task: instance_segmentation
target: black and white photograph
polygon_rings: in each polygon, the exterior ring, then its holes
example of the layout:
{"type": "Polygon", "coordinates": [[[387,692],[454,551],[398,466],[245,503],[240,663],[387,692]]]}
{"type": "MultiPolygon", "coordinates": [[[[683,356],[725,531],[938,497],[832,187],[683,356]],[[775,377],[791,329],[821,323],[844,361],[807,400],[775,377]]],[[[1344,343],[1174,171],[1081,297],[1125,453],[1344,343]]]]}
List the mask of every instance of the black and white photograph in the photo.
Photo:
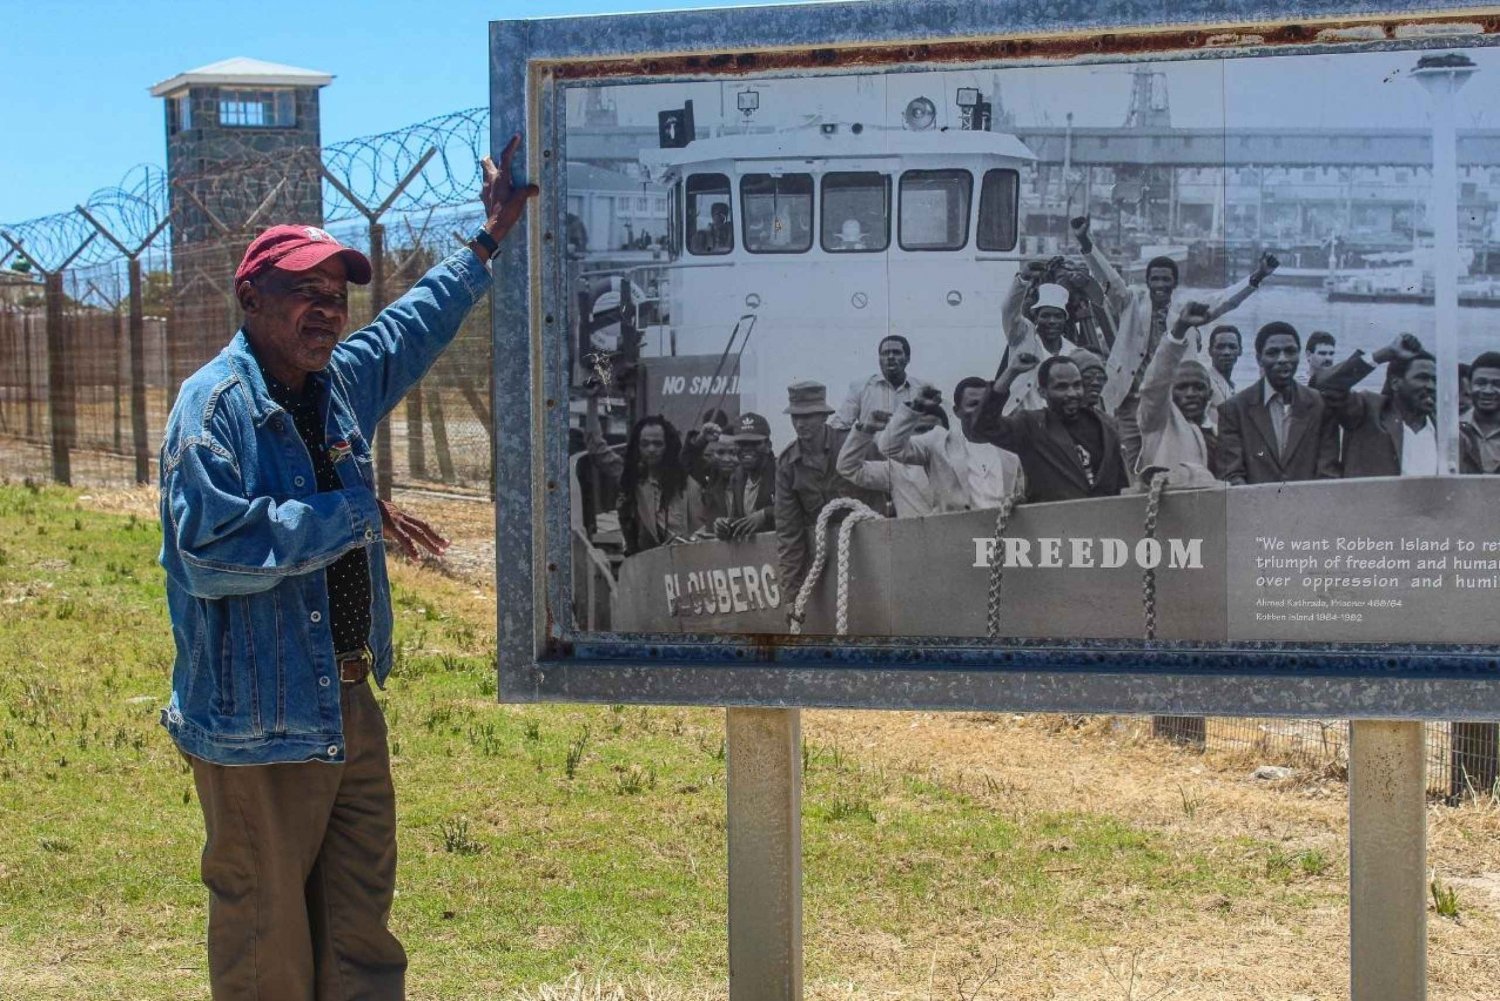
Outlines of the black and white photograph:
{"type": "Polygon", "coordinates": [[[863,638],[1173,639],[1206,642],[1472,643],[1492,640],[1486,617],[1500,580],[1500,527],[1492,476],[1500,469],[1500,116],[1483,98],[1500,68],[1494,49],[1476,47],[983,66],[650,82],[577,82],[565,86],[565,238],[552,244],[566,274],[570,363],[568,467],[574,629],[623,633],[834,635],[863,638]]]}

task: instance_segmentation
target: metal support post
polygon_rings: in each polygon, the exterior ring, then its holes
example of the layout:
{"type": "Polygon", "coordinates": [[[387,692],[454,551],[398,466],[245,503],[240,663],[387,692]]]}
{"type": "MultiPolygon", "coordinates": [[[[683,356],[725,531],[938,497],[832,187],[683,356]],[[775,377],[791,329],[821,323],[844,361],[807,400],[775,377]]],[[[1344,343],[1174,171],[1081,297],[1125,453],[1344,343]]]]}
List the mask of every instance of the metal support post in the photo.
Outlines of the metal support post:
{"type": "Polygon", "coordinates": [[[63,315],[64,292],[62,270],[44,274],[48,385],[49,427],[53,481],[65,485],[71,485],[70,453],[74,440],[74,400],[63,315]]]}
{"type": "Polygon", "coordinates": [[[1426,996],[1426,832],[1423,727],[1420,722],[1351,721],[1349,772],[1351,1001],[1422,1001],[1426,996]]]}
{"type": "Polygon", "coordinates": [[[148,439],[143,291],[141,265],[138,257],[132,256],[128,263],[129,299],[129,329],[128,346],[131,389],[130,400],[130,418],[133,445],[135,481],[141,485],[150,480],[150,448],[148,439]]]}
{"type": "MultiPolygon", "coordinates": [[[[372,220],[369,225],[369,256],[372,273],[370,285],[370,317],[372,321],[386,305],[384,235],[384,226],[372,220]]],[[[386,416],[379,423],[375,439],[375,469],[378,498],[390,501],[393,485],[393,454],[390,416],[386,416]]]]}
{"type": "Polygon", "coordinates": [[[729,880],[728,922],[729,930],[730,1001],[800,1001],[803,996],[802,968],[800,795],[801,791],[800,710],[731,708],[726,712],[729,880]]]}

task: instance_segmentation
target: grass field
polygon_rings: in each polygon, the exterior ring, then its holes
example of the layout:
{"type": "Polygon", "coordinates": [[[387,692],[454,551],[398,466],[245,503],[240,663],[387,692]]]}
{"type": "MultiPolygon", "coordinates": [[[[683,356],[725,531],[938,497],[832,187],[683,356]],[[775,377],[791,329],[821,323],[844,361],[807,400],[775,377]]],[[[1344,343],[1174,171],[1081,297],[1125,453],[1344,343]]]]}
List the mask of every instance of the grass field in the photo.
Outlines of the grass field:
{"type": "MultiPolygon", "coordinates": [[[[1135,724],[971,714],[804,713],[805,919],[808,997],[950,999],[1338,998],[1346,996],[1347,862],[1342,785],[1311,775],[1273,787],[1247,779],[1254,761],[1189,754],[1146,741],[1135,724]]],[[[722,712],[669,708],[500,706],[495,700],[493,591],[428,569],[393,566],[399,660],[383,701],[390,727],[399,805],[401,868],[393,921],[410,954],[412,998],[718,998],[726,995],[724,742],[722,712]]],[[[205,893],[196,879],[202,825],[189,773],[155,720],[168,688],[172,652],[157,556],[160,529],[140,498],[0,485],[0,999],[169,999],[207,997],[204,950],[205,893]]],[[[1430,863],[1457,916],[1430,915],[1431,998],[1494,999],[1500,978],[1500,809],[1493,803],[1432,811],[1430,863]]]]}

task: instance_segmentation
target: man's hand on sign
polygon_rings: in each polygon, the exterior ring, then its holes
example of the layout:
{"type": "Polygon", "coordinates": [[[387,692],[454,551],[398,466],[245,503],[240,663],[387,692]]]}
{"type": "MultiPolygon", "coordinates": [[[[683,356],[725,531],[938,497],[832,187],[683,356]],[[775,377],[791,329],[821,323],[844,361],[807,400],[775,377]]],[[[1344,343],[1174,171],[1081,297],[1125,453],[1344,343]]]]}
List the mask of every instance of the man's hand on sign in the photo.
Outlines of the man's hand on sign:
{"type": "Polygon", "coordinates": [[[480,196],[486,212],[485,228],[497,242],[501,242],[525,212],[528,201],[540,192],[536,184],[515,185],[513,178],[513,161],[521,142],[521,135],[517,132],[502,151],[499,167],[488,154],[480,161],[483,177],[480,196]]]}
{"type": "Polygon", "coordinates": [[[397,552],[411,560],[423,559],[424,551],[434,557],[441,557],[451,543],[424,521],[402,510],[390,501],[378,500],[381,513],[383,533],[386,539],[393,541],[397,552]]]}

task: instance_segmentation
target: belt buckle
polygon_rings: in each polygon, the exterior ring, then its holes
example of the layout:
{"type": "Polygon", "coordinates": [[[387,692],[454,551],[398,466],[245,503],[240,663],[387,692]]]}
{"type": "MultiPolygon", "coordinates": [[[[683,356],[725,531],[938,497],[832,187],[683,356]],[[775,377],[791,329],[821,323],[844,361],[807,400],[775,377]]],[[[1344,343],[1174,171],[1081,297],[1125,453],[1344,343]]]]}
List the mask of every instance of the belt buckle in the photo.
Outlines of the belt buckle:
{"type": "Polygon", "coordinates": [[[340,680],[344,684],[356,684],[363,681],[369,673],[370,667],[370,661],[367,655],[361,654],[356,656],[342,659],[338,663],[340,680]]]}

